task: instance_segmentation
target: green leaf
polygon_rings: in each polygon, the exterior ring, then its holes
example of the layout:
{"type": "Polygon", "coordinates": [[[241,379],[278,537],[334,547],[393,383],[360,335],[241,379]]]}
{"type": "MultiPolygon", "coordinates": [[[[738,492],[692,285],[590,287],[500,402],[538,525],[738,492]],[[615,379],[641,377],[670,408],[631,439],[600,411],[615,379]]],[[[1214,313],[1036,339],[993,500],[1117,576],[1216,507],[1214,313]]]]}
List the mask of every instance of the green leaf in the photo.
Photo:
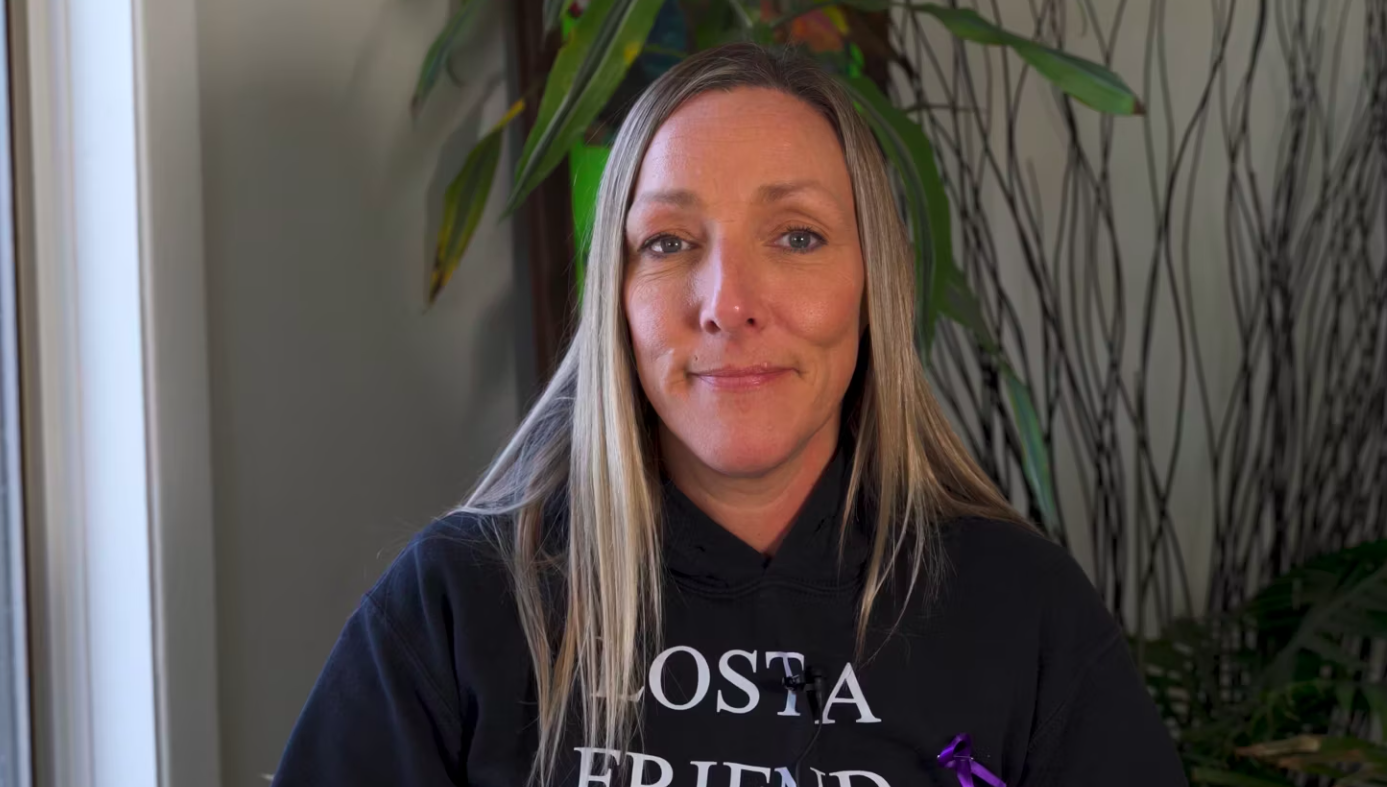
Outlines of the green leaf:
{"type": "Polygon", "coordinates": [[[847,77],[837,76],[853,97],[859,111],[869,124],[903,184],[915,258],[918,296],[918,344],[927,358],[939,310],[935,306],[951,284],[966,280],[953,264],[950,205],[935,160],[933,147],[920,126],[892,104],[873,81],[863,76],[847,77]]]}
{"type": "Polygon", "coordinates": [[[752,28],[754,21],[751,13],[741,0],[724,0],[727,7],[734,12],[734,14],[741,27],[746,28],[752,28]]]}
{"type": "Polygon", "coordinates": [[[524,109],[524,100],[515,102],[507,113],[471,150],[462,168],[445,193],[443,219],[429,285],[428,302],[432,305],[457,268],[475,232],[488,200],[503,143],[502,130],[524,109]]]}
{"type": "Polygon", "coordinates": [[[1241,756],[1254,758],[1293,772],[1339,776],[1349,774],[1342,766],[1351,765],[1356,772],[1363,765],[1381,774],[1380,768],[1387,765],[1387,749],[1380,745],[1357,737],[1302,734],[1289,738],[1241,747],[1235,751],[1241,756]]]}
{"type": "Polygon", "coordinates": [[[701,4],[686,8],[685,17],[691,27],[694,51],[700,51],[727,42],[729,30],[740,30],[742,26],[733,19],[733,10],[722,0],[701,0],[701,4]]]}
{"type": "Polygon", "coordinates": [[[1229,787],[1293,787],[1293,783],[1287,780],[1262,778],[1220,769],[1201,767],[1197,767],[1191,770],[1191,780],[1193,784],[1218,785],[1229,787]]]}
{"type": "Polygon", "coordinates": [[[950,264],[936,269],[938,273],[933,289],[933,302],[930,308],[936,320],[940,316],[946,317],[968,330],[984,351],[993,356],[1000,356],[1001,349],[984,319],[980,303],[962,271],[950,259],[950,264]]]}
{"type": "Polygon", "coordinates": [[[1387,687],[1379,683],[1364,683],[1358,688],[1366,701],[1371,712],[1380,725],[1387,725],[1387,687]]]}
{"type": "Polygon", "coordinates": [[[1331,662],[1355,671],[1362,671],[1367,669],[1368,665],[1353,655],[1344,650],[1338,643],[1323,634],[1319,634],[1304,639],[1301,644],[1306,649],[1318,655],[1331,662]]]}
{"type": "Polygon", "coordinates": [[[483,4],[484,0],[462,0],[458,8],[432,43],[424,58],[411,101],[411,112],[416,118],[429,94],[446,68],[449,57],[454,52],[462,38],[471,30],[476,11],[483,4]]]}
{"type": "Polygon", "coordinates": [[[965,275],[953,260],[950,204],[935,159],[933,146],[919,125],[891,103],[870,78],[859,77],[839,77],[846,84],[904,184],[917,272],[919,341],[923,354],[928,357],[939,317],[950,318],[969,330],[985,351],[996,354],[1000,348],[983,318],[982,311],[965,275]]]}
{"type": "Polygon", "coordinates": [[[1102,65],[1064,52],[1014,34],[989,21],[972,9],[947,7],[932,3],[906,4],[908,8],[930,15],[938,20],[955,36],[964,40],[985,45],[1009,47],[1045,78],[1065,93],[1099,112],[1116,115],[1136,115],[1144,112],[1141,102],[1120,77],[1102,65]]]}
{"type": "Polygon", "coordinates": [[[1355,700],[1358,693],[1357,687],[1348,681],[1335,686],[1335,692],[1336,700],[1342,712],[1347,715],[1353,712],[1355,700]]]}
{"type": "Polygon", "coordinates": [[[775,31],[771,24],[764,21],[758,20],[747,30],[748,40],[759,45],[769,47],[775,45],[775,31]]]}
{"type": "Polygon", "coordinates": [[[969,8],[953,8],[931,3],[907,5],[909,9],[929,14],[941,22],[952,35],[967,41],[988,45],[1007,45],[1017,41],[1025,40],[988,21],[974,10],[969,8]]]}
{"type": "Polygon", "coordinates": [[[548,33],[558,28],[565,6],[565,0],[544,0],[542,12],[542,20],[544,32],[548,33]]]}
{"type": "Polygon", "coordinates": [[[1136,96],[1117,75],[1100,65],[1067,53],[1032,42],[1012,44],[1012,48],[1039,73],[1064,92],[1093,109],[1111,115],[1139,115],[1144,113],[1144,108],[1136,96]]]}
{"type": "Polygon", "coordinates": [[[1004,364],[1002,371],[1014,422],[1018,430],[1021,446],[1023,473],[1047,531],[1053,533],[1059,525],[1054,491],[1052,486],[1049,457],[1039,419],[1027,387],[1009,366],[1004,364]]]}
{"type": "Polygon", "coordinates": [[[552,170],[561,163],[574,143],[582,139],[587,129],[613,94],[642,48],[662,4],[662,0],[593,0],[579,19],[568,40],[560,50],[547,80],[534,126],[529,133],[516,170],[515,183],[505,213],[513,212],[552,170]]]}
{"type": "Polygon", "coordinates": [[[1379,621],[1387,610],[1387,540],[1379,540],[1321,556],[1273,581],[1247,605],[1247,614],[1256,621],[1259,633],[1266,642],[1280,647],[1262,677],[1264,686],[1277,685],[1295,678],[1298,664],[1308,652],[1352,671],[1361,671],[1364,665],[1355,655],[1345,652],[1338,642],[1340,637],[1385,638],[1379,621]]]}
{"type": "MultiPolygon", "coordinates": [[[[903,182],[912,237],[917,279],[919,342],[922,354],[927,358],[938,318],[945,315],[970,330],[986,351],[995,355],[1001,351],[986,324],[976,298],[963,273],[953,262],[950,205],[934,157],[933,147],[919,125],[891,104],[875,83],[865,77],[840,77],[903,182]]],[[[1047,453],[1039,423],[1028,389],[1002,360],[1009,399],[1021,441],[1023,470],[1047,529],[1052,531],[1059,525],[1047,453]]]]}

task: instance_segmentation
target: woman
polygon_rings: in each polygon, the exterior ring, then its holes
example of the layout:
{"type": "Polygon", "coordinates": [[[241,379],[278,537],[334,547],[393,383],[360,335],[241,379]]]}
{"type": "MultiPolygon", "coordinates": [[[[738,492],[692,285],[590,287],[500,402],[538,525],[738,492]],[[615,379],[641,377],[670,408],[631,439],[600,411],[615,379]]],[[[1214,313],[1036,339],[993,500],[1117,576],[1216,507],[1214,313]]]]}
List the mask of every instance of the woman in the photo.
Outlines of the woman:
{"type": "Polygon", "coordinates": [[[602,183],[577,335],[549,386],[464,506],[427,528],[395,562],[350,619],[290,738],[275,785],[516,785],[893,787],[1004,782],[1012,787],[1182,784],[1181,764],[1126,651],[1122,634],[1073,560],[1022,522],[965,452],[930,395],[913,346],[913,277],[909,251],[878,148],[842,91],[811,60],[737,44],[692,56],[657,81],[635,105],[618,136],[602,183]]]}

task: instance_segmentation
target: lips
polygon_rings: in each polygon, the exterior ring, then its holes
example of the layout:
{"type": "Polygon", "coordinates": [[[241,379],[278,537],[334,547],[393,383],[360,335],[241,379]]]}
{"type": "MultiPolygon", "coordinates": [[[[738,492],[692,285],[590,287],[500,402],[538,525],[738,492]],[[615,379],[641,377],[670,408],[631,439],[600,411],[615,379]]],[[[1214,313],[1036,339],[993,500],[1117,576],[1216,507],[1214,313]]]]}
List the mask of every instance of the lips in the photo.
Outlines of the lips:
{"type": "Polygon", "coordinates": [[[760,365],[737,367],[729,366],[693,373],[694,377],[714,390],[734,391],[751,390],[768,385],[782,378],[790,372],[790,368],[761,364],[760,365]]]}

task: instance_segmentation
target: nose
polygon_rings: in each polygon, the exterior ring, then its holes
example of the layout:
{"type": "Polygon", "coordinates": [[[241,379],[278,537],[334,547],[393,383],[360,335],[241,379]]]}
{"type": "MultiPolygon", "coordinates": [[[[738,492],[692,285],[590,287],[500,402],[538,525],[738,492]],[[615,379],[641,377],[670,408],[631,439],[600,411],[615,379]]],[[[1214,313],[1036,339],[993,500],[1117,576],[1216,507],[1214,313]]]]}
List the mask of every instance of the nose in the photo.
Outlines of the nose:
{"type": "Polygon", "coordinates": [[[700,326],[705,332],[734,334],[762,329],[766,325],[765,292],[759,277],[754,252],[732,239],[723,239],[712,245],[697,277],[696,285],[700,304],[700,326]]]}

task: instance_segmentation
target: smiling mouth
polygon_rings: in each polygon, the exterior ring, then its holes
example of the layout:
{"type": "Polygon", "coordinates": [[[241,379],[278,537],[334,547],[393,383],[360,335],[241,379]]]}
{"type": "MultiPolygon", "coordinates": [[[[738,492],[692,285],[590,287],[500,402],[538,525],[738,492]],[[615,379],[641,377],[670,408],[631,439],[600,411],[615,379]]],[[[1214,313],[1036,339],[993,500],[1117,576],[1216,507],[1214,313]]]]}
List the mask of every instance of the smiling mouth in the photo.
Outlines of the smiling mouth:
{"type": "Polygon", "coordinates": [[[751,390],[768,385],[785,376],[791,371],[789,368],[766,365],[743,367],[724,367],[695,373],[691,375],[715,390],[736,391],[751,390]]]}

